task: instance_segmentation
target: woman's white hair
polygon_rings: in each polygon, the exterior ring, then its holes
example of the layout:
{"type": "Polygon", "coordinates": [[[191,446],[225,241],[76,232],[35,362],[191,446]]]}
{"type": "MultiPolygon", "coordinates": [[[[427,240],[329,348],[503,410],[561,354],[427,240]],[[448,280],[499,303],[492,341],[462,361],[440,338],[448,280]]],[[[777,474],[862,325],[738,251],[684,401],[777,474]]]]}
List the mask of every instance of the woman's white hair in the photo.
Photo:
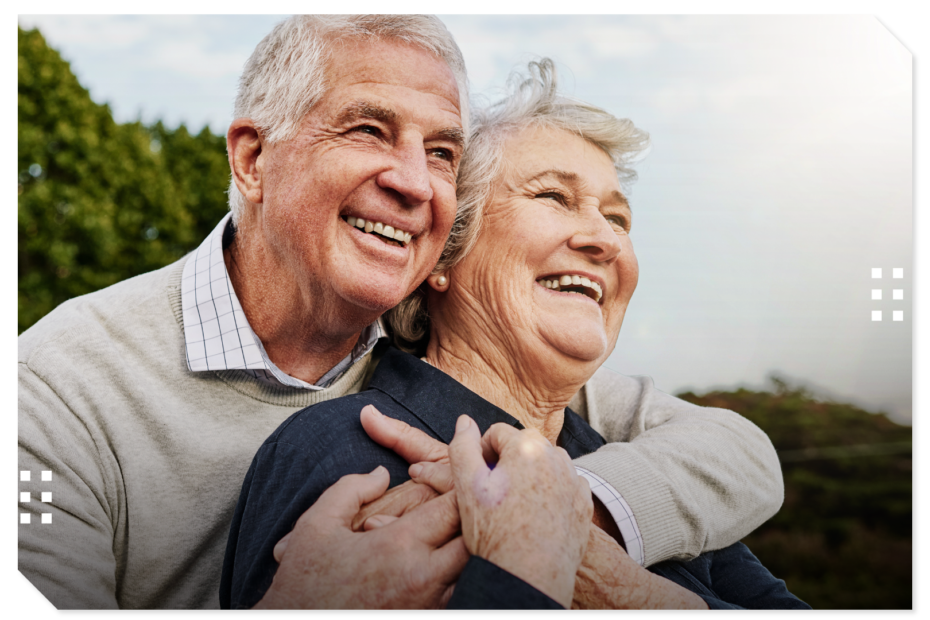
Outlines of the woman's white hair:
{"type": "MultiPolygon", "coordinates": [[[[631,166],[648,148],[649,136],[627,119],[619,119],[599,107],[562,95],[558,91],[557,71],[552,60],[545,58],[529,63],[527,75],[514,71],[507,82],[507,96],[484,109],[476,109],[471,122],[472,132],[458,173],[457,188],[458,210],[451,234],[433,274],[444,272],[459,262],[471,249],[479,234],[483,211],[491,197],[493,185],[505,166],[504,147],[508,137],[527,128],[540,127],[561,129],[576,134],[604,151],[612,161],[622,187],[627,188],[637,177],[631,166]]],[[[395,344],[405,350],[422,355],[429,335],[429,318],[426,306],[426,287],[425,283],[384,316],[394,332],[395,344]]]]}
{"type": "MultiPolygon", "coordinates": [[[[322,97],[327,89],[327,68],[339,42],[349,40],[372,41],[393,40],[416,46],[434,54],[448,65],[457,82],[464,131],[468,134],[468,85],[464,60],[460,50],[446,27],[437,17],[429,15],[296,15],[278,24],[257,46],[245,64],[240,80],[233,114],[233,118],[251,118],[266,140],[272,144],[284,141],[294,136],[303,118],[322,97]]],[[[248,203],[232,181],[229,190],[229,205],[237,224],[248,203]]]]}

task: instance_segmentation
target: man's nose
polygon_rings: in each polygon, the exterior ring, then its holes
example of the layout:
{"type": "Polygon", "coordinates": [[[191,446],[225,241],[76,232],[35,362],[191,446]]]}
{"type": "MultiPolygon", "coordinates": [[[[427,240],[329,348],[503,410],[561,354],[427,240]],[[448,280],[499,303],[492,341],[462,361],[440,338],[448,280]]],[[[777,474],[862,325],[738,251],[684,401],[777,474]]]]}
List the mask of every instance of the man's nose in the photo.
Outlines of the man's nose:
{"type": "Polygon", "coordinates": [[[407,143],[396,145],[392,153],[393,160],[391,165],[378,176],[378,184],[383,188],[392,190],[400,194],[405,205],[414,206],[430,201],[433,195],[426,151],[422,143],[414,140],[407,143]]]}
{"type": "Polygon", "coordinates": [[[610,224],[596,208],[587,208],[580,216],[576,232],[569,241],[569,247],[582,252],[599,262],[611,262],[619,256],[622,246],[619,236],[610,224]]]}

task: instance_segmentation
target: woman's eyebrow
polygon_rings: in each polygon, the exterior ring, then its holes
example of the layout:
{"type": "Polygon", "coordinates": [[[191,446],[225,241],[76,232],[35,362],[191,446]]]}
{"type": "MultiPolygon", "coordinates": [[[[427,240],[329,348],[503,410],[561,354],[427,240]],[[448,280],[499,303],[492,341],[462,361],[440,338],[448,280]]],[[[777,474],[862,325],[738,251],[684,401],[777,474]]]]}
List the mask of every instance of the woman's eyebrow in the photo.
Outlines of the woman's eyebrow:
{"type": "Polygon", "coordinates": [[[525,179],[524,183],[540,180],[542,178],[548,176],[554,176],[560,181],[568,185],[577,185],[580,181],[579,175],[575,173],[558,169],[546,169],[531,176],[525,179]]]}

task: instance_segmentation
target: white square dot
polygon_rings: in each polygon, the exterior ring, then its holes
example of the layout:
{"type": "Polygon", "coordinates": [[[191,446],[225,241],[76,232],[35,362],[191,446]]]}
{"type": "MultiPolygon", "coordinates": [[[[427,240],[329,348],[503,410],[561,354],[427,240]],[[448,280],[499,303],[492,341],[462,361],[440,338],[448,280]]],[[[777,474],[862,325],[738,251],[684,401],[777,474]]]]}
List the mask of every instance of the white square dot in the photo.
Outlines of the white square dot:
{"type": "Polygon", "coordinates": [[[898,310],[894,310],[896,311],[893,311],[893,321],[903,321],[903,311],[898,310]]]}
{"type": "Polygon", "coordinates": [[[904,277],[903,272],[903,268],[893,268],[893,273],[892,277],[896,279],[901,279],[904,277]]]}
{"type": "Polygon", "coordinates": [[[874,279],[881,279],[882,277],[882,269],[880,268],[872,268],[871,271],[872,276],[870,276],[874,279]]]}
{"type": "Polygon", "coordinates": [[[23,524],[29,524],[30,522],[30,514],[26,513],[20,513],[20,523],[23,524]]]}
{"type": "Polygon", "coordinates": [[[30,492],[20,492],[20,503],[28,503],[31,501],[31,497],[30,492]]]}
{"type": "Polygon", "coordinates": [[[882,298],[882,290],[880,289],[872,289],[871,292],[871,299],[874,300],[881,300],[882,298]]]}
{"type": "Polygon", "coordinates": [[[875,321],[881,321],[882,319],[882,311],[878,310],[873,310],[871,313],[872,319],[870,320],[875,321]]]}
{"type": "Polygon", "coordinates": [[[24,481],[26,482],[30,481],[31,477],[31,472],[29,471],[20,471],[20,481],[24,481]]]}
{"type": "Polygon", "coordinates": [[[893,289],[893,299],[896,300],[903,300],[904,298],[903,293],[903,289],[893,289]]]}
{"type": "Polygon", "coordinates": [[[41,501],[47,503],[53,502],[52,501],[52,493],[50,492],[42,492],[41,495],[41,501]]]}
{"type": "Polygon", "coordinates": [[[51,524],[52,522],[52,514],[50,513],[43,513],[41,516],[41,523],[46,524],[51,524]]]}
{"type": "Polygon", "coordinates": [[[52,479],[52,472],[49,470],[45,470],[41,472],[41,480],[44,481],[51,481],[52,479]]]}

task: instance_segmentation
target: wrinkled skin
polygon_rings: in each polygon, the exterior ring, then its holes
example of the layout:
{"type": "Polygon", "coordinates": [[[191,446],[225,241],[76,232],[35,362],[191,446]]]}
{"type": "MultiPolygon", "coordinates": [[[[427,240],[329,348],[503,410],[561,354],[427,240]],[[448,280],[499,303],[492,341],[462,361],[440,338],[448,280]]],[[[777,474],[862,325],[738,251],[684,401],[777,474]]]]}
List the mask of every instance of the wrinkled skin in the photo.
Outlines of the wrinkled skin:
{"type": "Polygon", "coordinates": [[[334,609],[443,608],[451,595],[452,588],[468,559],[468,553],[461,537],[457,536],[459,520],[454,493],[444,495],[379,528],[364,532],[353,532],[350,526],[361,505],[382,496],[389,483],[388,473],[382,466],[370,474],[346,476],[322,494],[316,503],[298,520],[293,531],[275,547],[275,558],[281,563],[271,586],[256,608],[299,609],[334,609]]]}

